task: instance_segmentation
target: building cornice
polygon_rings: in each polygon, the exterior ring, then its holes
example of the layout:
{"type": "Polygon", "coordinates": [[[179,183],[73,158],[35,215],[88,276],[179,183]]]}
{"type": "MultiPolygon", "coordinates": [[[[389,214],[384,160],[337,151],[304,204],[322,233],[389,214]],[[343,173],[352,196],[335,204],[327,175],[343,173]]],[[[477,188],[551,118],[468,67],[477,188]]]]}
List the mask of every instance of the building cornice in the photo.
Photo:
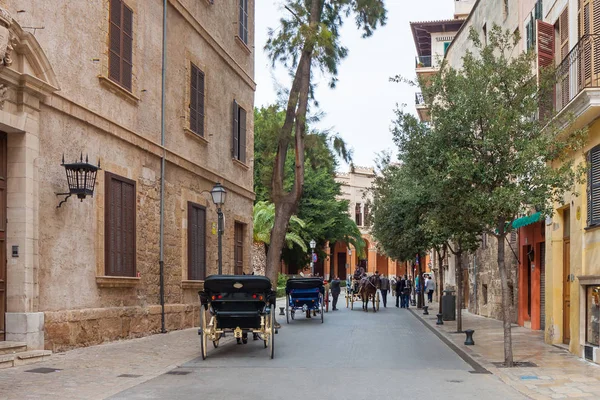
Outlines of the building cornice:
{"type": "Polygon", "coordinates": [[[107,134],[118,138],[131,145],[160,158],[164,151],[166,154],[166,161],[170,163],[213,182],[220,181],[228,190],[251,200],[255,200],[255,195],[253,191],[245,188],[234,182],[225,178],[217,172],[188,159],[175,151],[162,146],[138,133],[112,121],[101,115],[91,110],[76,103],[59,93],[55,93],[43,104],[46,106],[83,122],[96,128],[107,134]]]}

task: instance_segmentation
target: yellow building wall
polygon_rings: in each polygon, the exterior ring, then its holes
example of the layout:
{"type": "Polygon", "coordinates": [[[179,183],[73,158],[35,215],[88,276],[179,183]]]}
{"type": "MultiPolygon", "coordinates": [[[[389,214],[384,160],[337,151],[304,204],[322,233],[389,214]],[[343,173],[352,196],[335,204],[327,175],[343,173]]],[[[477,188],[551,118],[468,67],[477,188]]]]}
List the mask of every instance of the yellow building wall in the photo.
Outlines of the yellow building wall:
{"type": "MultiPolygon", "coordinates": [[[[565,193],[563,204],[557,204],[552,219],[552,224],[546,226],[546,286],[545,290],[546,300],[546,319],[545,340],[549,343],[562,343],[564,338],[563,323],[564,310],[563,297],[563,282],[568,278],[563,271],[564,241],[564,210],[570,208],[570,273],[572,278],[569,282],[570,290],[570,308],[569,312],[570,320],[569,328],[570,336],[569,350],[575,354],[582,356],[582,347],[585,343],[585,297],[582,297],[582,288],[578,276],[600,275],[600,228],[586,230],[587,224],[587,186],[585,182],[581,184],[576,184],[572,193],[565,193]]],[[[600,122],[596,121],[589,126],[588,141],[583,153],[587,153],[592,148],[600,144],[600,122]]],[[[575,157],[575,165],[585,162],[585,156],[580,151],[575,157]]]]}

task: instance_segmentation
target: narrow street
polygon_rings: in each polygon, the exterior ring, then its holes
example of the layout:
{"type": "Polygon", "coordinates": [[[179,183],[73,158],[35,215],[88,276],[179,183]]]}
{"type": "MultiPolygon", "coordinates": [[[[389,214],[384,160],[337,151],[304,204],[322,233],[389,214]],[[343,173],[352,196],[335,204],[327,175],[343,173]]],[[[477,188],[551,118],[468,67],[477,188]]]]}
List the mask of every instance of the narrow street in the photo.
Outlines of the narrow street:
{"type": "Polygon", "coordinates": [[[302,315],[288,325],[282,320],[283,326],[276,338],[276,356],[271,361],[261,342],[250,342],[246,345],[237,345],[230,341],[215,349],[210,346],[207,361],[198,358],[182,364],[174,370],[115,395],[112,399],[187,399],[191,398],[228,399],[242,398],[289,399],[323,398],[327,394],[355,399],[408,398],[412,399],[442,397],[450,399],[475,399],[486,393],[486,399],[519,399],[524,398],[493,375],[472,373],[473,369],[439,339],[409,311],[389,306],[376,313],[345,309],[345,305],[338,311],[325,314],[325,323],[321,324],[320,319],[305,319],[302,315]]]}

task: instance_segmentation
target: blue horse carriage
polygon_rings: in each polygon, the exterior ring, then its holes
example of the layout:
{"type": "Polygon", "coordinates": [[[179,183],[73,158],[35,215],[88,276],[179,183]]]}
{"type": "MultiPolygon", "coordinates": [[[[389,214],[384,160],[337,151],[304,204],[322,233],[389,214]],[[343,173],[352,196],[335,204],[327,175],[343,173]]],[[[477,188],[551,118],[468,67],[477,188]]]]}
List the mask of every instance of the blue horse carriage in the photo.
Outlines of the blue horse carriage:
{"type": "Polygon", "coordinates": [[[294,320],[296,311],[301,310],[306,313],[308,318],[312,314],[320,313],[322,324],[324,321],[324,301],[325,289],[323,280],[320,278],[290,278],[286,284],[286,320],[289,325],[290,319],[294,320]]]}

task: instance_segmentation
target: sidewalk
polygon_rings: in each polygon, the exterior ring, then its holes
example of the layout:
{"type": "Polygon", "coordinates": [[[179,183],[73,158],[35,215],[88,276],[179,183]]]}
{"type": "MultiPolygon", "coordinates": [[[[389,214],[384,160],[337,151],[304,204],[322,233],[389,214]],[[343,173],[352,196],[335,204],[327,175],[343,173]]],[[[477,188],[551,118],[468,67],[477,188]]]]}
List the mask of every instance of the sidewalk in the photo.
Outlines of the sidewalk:
{"type": "MultiPolygon", "coordinates": [[[[0,370],[0,400],[25,399],[103,399],[165,373],[179,365],[200,356],[200,350],[197,328],[154,335],[146,337],[115,342],[53,354],[48,361],[0,370]],[[59,371],[44,373],[26,372],[40,368],[55,369],[59,371]]],[[[234,340],[230,337],[223,340],[234,340]]]]}
{"type": "Polygon", "coordinates": [[[515,362],[530,362],[538,366],[530,367],[500,368],[491,363],[503,361],[503,329],[501,321],[474,315],[462,310],[463,329],[474,329],[474,346],[464,346],[465,334],[456,334],[456,321],[444,321],[444,325],[436,325],[438,309],[438,303],[430,303],[429,308],[429,315],[424,315],[422,310],[411,308],[414,314],[434,330],[441,334],[473,360],[511,386],[532,399],[553,399],[568,398],[573,399],[600,398],[600,367],[571,354],[567,350],[544,343],[542,332],[531,330],[512,324],[513,353],[515,362]]]}

